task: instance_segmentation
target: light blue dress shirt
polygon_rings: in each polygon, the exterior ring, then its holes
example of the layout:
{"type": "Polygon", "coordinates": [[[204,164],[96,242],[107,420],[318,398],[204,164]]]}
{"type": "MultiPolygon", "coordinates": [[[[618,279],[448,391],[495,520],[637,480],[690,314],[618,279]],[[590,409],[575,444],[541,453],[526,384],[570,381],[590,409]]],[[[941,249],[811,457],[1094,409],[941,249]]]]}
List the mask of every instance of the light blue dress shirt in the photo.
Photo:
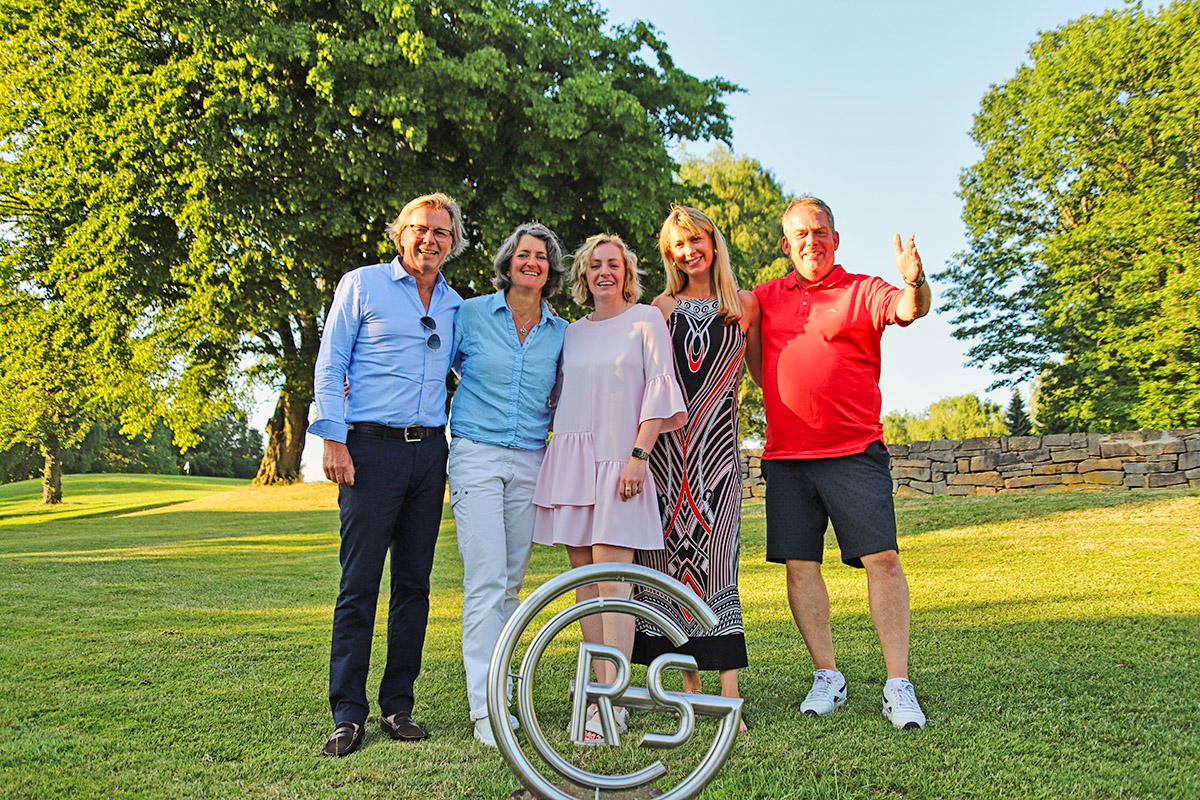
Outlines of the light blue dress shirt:
{"type": "Polygon", "coordinates": [[[526,450],[545,447],[552,415],[549,403],[556,379],[567,322],[552,314],[547,304],[542,300],[542,320],[528,333],[522,346],[502,291],[469,299],[462,304],[454,327],[456,356],[455,369],[461,378],[453,398],[450,422],[452,434],[483,443],[526,450]]]}
{"type": "Polygon", "coordinates": [[[308,431],[324,439],[345,443],[348,422],[372,422],[394,427],[446,425],[446,377],[452,359],[455,315],[463,300],[439,272],[427,312],[422,303],[415,279],[405,271],[398,256],[389,263],[361,267],[345,274],[338,284],[326,321],[316,364],[314,385],[316,416],[308,431]],[[429,334],[419,320],[425,315],[434,318],[441,345],[436,351],[427,345],[429,334]],[[344,382],[350,385],[349,397],[344,396],[344,382]]]}

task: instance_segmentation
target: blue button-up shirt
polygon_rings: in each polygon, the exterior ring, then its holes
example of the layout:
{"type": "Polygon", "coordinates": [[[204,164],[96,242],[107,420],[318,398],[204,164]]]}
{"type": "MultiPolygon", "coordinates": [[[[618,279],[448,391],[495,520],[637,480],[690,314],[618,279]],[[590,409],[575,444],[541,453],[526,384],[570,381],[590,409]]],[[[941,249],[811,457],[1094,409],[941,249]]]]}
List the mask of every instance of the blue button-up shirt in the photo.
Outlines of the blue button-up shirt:
{"type": "Polygon", "coordinates": [[[314,384],[316,419],[307,430],[324,439],[345,443],[348,422],[373,422],[394,427],[446,425],[446,378],[451,362],[455,315],[463,300],[439,273],[427,312],[422,304],[415,279],[405,271],[398,256],[389,263],[362,267],[345,274],[338,284],[326,321],[316,364],[314,384]],[[436,351],[427,345],[429,334],[419,320],[426,315],[434,318],[441,345],[436,351]],[[344,381],[350,383],[349,397],[344,394],[344,381]]]}
{"type": "Polygon", "coordinates": [[[541,321],[528,333],[522,346],[502,291],[493,294],[469,299],[462,304],[455,325],[456,371],[461,377],[453,399],[450,423],[452,434],[488,444],[530,450],[545,446],[552,415],[550,400],[555,383],[567,322],[551,313],[543,300],[541,321]]]}

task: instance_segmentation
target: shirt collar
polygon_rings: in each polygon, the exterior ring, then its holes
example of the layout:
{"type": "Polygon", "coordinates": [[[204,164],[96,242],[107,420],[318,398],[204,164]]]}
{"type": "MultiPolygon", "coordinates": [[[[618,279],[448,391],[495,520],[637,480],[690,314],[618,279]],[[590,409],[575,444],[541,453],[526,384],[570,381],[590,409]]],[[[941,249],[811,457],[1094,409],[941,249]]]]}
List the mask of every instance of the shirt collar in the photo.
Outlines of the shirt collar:
{"type": "MultiPolygon", "coordinates": [[[[503,310],[508,311],[508,306],[506,300],[504,290],[499,290],[489,297],[487,301],[487,310],[493,313],[497,313],[503,310]]],[[[559,318],[551,312],[549,305],[545,298],[540,299],[541,317],[538,326],[553,319],[559,318]]]]}
{"type": "Polygon", "coordinates": [[[816,289],[819,288],[830,288],[839,284],[846,274],[845,271],[841,265],[835,265],[833,269],[826,275],[824,279],[805,287],[800,286],[795,269],[790,270],[785,281],[785,287],[789,289],[802,288],[816,289]]]}
{"type": "MultiPolygon", "coordinates": [[[[395,256],[390,263],[392,271],[392,279],[396,281],[412,281],[415,285],[416,279],[405,270],[400,256],[395,256]]],[[[435,293],[442,286],[449,286],[444,276],[439,268],[434,285],[435,293]]]]}
{"type": "Polygon", "coordinates": [[[487,307],[490,312],[495,313],[507,308],[504,292],[501,290],[496,292],[487,299],[487,307]]]}
{"type": "Polygon", "coordinates": [[[403,267],[400,256],[395,256],[390,263],[392,271],[392,279],[396,281],[400,281],[411,277],[403,267]]]}

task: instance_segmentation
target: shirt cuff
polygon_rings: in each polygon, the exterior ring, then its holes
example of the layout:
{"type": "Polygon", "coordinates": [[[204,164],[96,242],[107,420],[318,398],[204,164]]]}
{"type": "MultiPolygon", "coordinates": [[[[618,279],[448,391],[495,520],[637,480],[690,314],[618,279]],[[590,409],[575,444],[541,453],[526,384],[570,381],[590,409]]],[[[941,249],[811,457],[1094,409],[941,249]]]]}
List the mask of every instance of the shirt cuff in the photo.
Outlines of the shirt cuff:
{"type": "Polygon", "coordinates": [[[338,442],[344,444],[346,441],[348,430],[346,423],[333,421],[328,419],[319,419],[309,425],[307,432],[326,440],[338,442]]]}

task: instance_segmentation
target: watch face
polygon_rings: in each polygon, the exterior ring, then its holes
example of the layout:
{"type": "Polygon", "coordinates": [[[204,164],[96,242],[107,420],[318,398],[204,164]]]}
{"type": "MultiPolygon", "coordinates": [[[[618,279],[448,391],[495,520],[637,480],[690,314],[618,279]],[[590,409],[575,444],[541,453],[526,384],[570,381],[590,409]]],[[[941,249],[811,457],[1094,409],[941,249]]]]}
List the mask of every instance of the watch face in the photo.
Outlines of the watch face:
{"type": "Polygon", "coordinates": [[[632,457],[644,460],[648,459],[649,453],[644,449],[639,447],[635,447],[632,452],[632,457]]]}

